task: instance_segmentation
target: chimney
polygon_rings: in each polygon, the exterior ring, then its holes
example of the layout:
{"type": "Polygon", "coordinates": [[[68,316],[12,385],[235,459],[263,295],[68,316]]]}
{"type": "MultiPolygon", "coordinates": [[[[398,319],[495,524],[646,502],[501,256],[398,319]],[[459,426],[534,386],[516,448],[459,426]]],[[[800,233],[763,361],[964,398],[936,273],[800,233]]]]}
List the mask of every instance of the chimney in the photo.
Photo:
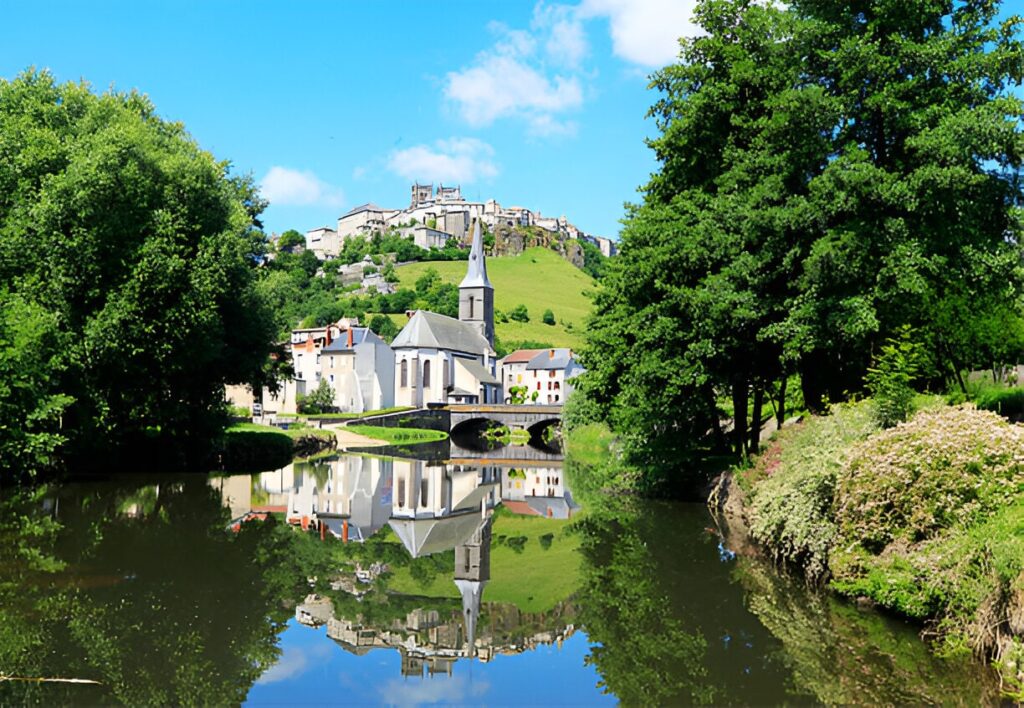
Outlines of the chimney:
{"type": "Polygon", "coordinates": [[[351,325],[347,331],[347,348],[351,349],[353,346],[353,330],[351,325]]]}
{"type": "Polygon", "coordinates": [[[405,314],[407,318],[412,318],[416,311],[414,310],[406,310],[405,314]]]}
{"type": "Polygon", "coordinates": [[[332,341],[332,325],[328,325],[326,328],[325,347],[330,345],[332,341]]]}
{"type": "Polygon", "coordinates": [[[555,349],[550,349],[549,352],[549,359],[553,359],[555,356],[555,349]]]}

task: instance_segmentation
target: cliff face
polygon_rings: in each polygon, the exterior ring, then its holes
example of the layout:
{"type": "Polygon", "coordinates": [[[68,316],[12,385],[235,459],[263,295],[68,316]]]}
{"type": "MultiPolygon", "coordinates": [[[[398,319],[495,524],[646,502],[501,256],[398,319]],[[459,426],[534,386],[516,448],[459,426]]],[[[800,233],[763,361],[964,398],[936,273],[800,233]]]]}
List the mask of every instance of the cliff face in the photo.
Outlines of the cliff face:
{"type": "Polygon", "coordinates": [[[496,225],[491,233],[494,237],[494,245],[486,251],[489,256],[519,255],[528,248],[535,247],[547,248],[556,252],[577,268],[584,266],[584,256],[582,248],[577,240],[534,226],[529,227],[496,225]]]}

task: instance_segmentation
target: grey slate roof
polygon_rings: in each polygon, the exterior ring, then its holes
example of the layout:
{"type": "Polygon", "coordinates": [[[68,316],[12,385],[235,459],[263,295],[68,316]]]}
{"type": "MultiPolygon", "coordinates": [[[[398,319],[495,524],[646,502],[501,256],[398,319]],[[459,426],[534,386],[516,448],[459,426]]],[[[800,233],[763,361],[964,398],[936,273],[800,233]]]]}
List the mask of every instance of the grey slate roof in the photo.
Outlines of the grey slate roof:
{"type": "Polygon", "coordinates": [[[409,348],[431,348],[475,354],[492,353],[491,346],[475,326],[443,315],[419,309],[392,342],[392,349],[409,348]]]}
{"type": "Polygon", "coordinates": [[[413,558],[417,558],[452,549],[469,541],[482,522],[479,507],[441,518],[423,518],[417,519],[391,518],[388,523],[413,558]]]}
{"type": "Polygon", "coordinates": [[[496,385],[500,383],[484,366],[475,360],[456,359],[457,363],[462,366],[481,383],[486,384],[492,384],[496,385]]]}
{"type": "MultiPolygon", "coordinates": [[[[321,352],[335,352],[350,351],[347,342],[347,332],[343,332],[341,336],[333,341],[329,345],[324,347],[321,352]]],[[[353,347],[357,346],[366,340],[368,328],[364,327],[352,328],[353,336],[353,347]]]]}
{"type": "Polygon", "coordinates": [[[555,348],[553,358],[550,350],[544,350],[532,358],[526,366],[526,370],[547,370],[554,369],[561,370],[566,368],[572,359],[571,350],[566,348],[555,348]]]}
{"type": "Polygon", "coordinates": [[[474,229],[466,276],[460,284],[459,288],[472,287],[483,287],[493,289],[486,272],[486,266],[479,219],[474,223],[474,229]]]}
{"type": "Polygon", "coordinates": [[[386,211],[372,202],[357,206],[340,217],[342,218],[359,213],[363,211],[386,211]]]}

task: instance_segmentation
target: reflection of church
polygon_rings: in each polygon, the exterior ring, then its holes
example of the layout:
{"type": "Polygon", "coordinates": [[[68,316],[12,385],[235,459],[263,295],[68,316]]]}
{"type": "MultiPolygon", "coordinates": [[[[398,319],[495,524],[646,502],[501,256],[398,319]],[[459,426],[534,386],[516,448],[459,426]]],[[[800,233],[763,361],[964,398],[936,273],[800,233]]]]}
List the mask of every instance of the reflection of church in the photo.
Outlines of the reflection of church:
{"type": "MultiPolygon", "coordinates": [[[[367,626],[359,619],[337,618],[330,609],[325,617],[315,595],[297,607],[296,616],[310,626],[326,623],[328,636],[353,653],[361,654],[378,647],[398,650],[402,655],[402,674],[407,676],[450,675],[456,658],[476,656],[487,661],[497,653],[524,651],[522,636],[507,646],[499,646],[490,623],[481,638],[479,623],[484,590],[490,579],[490,549],[494,508],[503,503],[513,512],[567,520],[577,508],[563,482],[561,467],[515,470],[413,460],[346,455],[313,463],[298,462],[278,471],[250,477],[253,509],[258,502],[265,508],[283,512],[289,523],[349,542],[364,541],[388,525],[413,559],[454,550],[454,581],[461,598],[459,613],[450,605],[448,617],[436,610],[412,609],[403,620],[391,620],[389,625],[367,626]]],[[[222,495],[234,512],[245,496],[241,481],[236,484],[223,484],[222,495]]],[[[525,640],[529,644],[556,642],[572,631],[572,624],[525,640]]],[[[370,590],[369,580],[359,578],[359,571],[346,590],[355,594],[370,590]]]]}

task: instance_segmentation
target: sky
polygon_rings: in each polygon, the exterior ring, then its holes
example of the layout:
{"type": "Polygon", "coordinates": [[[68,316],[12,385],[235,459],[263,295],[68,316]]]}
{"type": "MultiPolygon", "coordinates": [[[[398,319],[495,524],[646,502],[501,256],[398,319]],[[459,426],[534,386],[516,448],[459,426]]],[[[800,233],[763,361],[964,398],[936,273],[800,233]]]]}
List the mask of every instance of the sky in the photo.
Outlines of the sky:
{"type": "Polygon", "coordinates": [[[259,0],[50,2],[4,0],[0,32],[0,77],[10,79],[30,66],[49,69],[59,81],[88,81],[96,91],[137,89],[148,95],[163,118],[182,122],[199,144],[240,173],[251,173],[271,203],[263,218],[266,231],[305,230],[334,223],[343,212],[368,201],[392,209],[408,206],[412,181],[461,185],[465,197],[530,208],[549,216],[564,216],[589,234],[616,237],[626,202],[634,202],[656,164],[643,139],[657,132],[646,112],[657,97],[647,86],[651,72],[675,59],[680,35],[691,33],[692,0],[578,0],[573,3],[502,1],[365,2],[343,1],[280,3],[259,0]]]}

